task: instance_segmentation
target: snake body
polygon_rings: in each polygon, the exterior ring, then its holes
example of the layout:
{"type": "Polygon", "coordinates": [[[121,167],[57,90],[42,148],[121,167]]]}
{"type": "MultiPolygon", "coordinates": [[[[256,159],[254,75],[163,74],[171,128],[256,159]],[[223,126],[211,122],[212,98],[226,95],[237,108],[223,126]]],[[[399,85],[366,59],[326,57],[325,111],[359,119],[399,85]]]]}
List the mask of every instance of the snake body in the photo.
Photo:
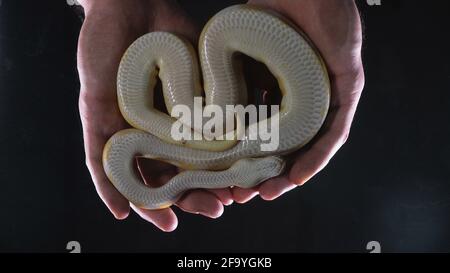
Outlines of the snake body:
{"type": "Polygon", "coordinates": [[[281,156],[299,149],[314,137],[322,125],[329,107],[330,89],[327,71],[320,57],[303,34],[280,16],[268,11],[245,5],[237,5],[222,10],[209,21],[201,34],[199,44],[200,60],[203,76],[206,105],[226,106],[246,103],[246,86],[243,76],[233,57],[237,51],[264,63],[277,79],[283,96],[279,113],[279,147],[273,151],[261,151],[262,140],[251,140],[247,137],[240,141],[212,140],[173,141],[170,128],[176,119],[155,109],[153,105],[153,92],[158,71],[163,87],[164,100],[169,113],[175,105],[183,104],[195,108],[193,97],[201,94],[200,74],[194,49],[182,38],[168,32],[153,32],[140,37],[128,48],[120,63],[117,83],[119,104],[122,115],[135,128],[120,131],[111,137],[104,148],[103,163],[106,174],[116,188],[131,202],[139,207],[150,209],[164,208],[174,203],[185,190],[196,188],[221,188],[233,186],[248,188],[282,173],[285,163],[281,156]],[[143,157],[160,160],[173,164],[186,170],[173,177],[169,182],[158,188],[150,188],[142,183],[134,168],[134,160],[137,153],[143,157]]]}

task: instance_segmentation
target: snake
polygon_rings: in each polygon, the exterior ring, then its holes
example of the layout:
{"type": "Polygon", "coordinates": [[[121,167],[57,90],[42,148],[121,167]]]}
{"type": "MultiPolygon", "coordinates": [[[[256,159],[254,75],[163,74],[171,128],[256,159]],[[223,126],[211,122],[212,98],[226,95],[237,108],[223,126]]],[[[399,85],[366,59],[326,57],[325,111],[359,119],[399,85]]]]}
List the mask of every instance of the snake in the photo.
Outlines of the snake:
{"type": "MultiPolygon", "coordinates": [[[[276,12],[247,4],[242,4],[225,8],[213,16],[204,27],[199,38],[198,55],[189,41],[176,33],[158,31],[147,33],[134,41],[124,54],[120,62],[117,75],[117,96],[120,112],[132,128],[122,130],[114,134],[106,143],[103,150],[103,166],[107,176],[116,189],[134,205],[141,208],[153,210],[170,207],[187,191],[193,189],[209,189],[233,187],[251,188],[271,178],[282,175],[286,167],[286,156],[304,146],[318,133],[326,118],[330,99],[330,82],[325,63],[315,46],[301,29],[276,12]],[[159,76],[162,86],[164,102],[169,113],[178,105],[195,106],[194,97],[204,94],[202,107],[217,105],[221,107],[247,103],[247,89],[243,71],[236,58],[236,54],[244,54],[266,65],[278,82],[282,97],[277,115],[279,127],[279,145],[275,150],[261,150],[262,139],[251,139],[246,135],[240,140],[217,139],[209,140],[175,140],[171,135],[171,127],[178,119],[156,108],[154,104],[155,87],[159,76]],[[135,162],[137,156],[173,164],[183,170],[159,187],[146,186],[136,169],[135,162]]],[[[265,121],[276,117],[270,116],[265,121]]]]}

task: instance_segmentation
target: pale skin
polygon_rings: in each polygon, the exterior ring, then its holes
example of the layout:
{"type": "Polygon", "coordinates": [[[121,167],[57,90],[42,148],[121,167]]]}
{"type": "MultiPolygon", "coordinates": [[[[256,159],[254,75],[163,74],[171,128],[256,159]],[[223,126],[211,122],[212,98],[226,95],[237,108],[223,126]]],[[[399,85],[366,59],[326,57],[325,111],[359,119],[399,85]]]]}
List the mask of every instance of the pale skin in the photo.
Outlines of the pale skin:
{"type": "MultiPolygon", "coordinates": [[[[131,205],[114,187],[107,178],[102,167],[102,152],[105,142],[117,131],[129,127],[122,117],[118,108],[116,94],[116,76],[120,59],[128,46],[139,36],[152,31],[170,31],[186,37],[195,43],[198,38],[200,27],[193,24],[184,11],[173,0],[79,0],[85,11],[86,18],[80,33],[78,49],[78,68],[81,86],[79,102],[79,107],[85,145],[86,163],[100,197],[114,216],[118,219],[125,219],[129,214],[131,208],[141,217],[164,231],[172,231],[176,229],[178,221],[172,208],[157,210],[144,210],[131,205]]],[[[258,194],[265,200],[272,200],[300,185],[305,183],[322,170],[347,139],[364,83],[364,74],[361,59],[362,32],[358,10],[352,0],[249,0],[250,4],[272,9],[282,14],[296,24],[308,35],[323,57],[330,74],[332,98],[329,113],[324,126],[314,141],[293,156],[292,166],[285,175],[267,181],[252,189],[242,189],[194,190],[187,193],[175,205],[184,211],[215,218],[222,214],[225,206],[234,202],[245,203],[258,194]]],[[[153,168],[146,173],[153,173],[158,183],[166,181],[177,172],[166,167],[142,162],[140,169],[153,168]]]]}

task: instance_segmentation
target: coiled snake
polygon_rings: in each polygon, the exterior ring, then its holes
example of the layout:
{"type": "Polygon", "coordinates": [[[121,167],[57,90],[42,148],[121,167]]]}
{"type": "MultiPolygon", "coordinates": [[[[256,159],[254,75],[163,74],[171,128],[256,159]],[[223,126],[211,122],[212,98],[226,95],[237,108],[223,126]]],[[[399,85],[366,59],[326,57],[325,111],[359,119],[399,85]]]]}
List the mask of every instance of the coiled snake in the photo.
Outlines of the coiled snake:
{"type": "Polygon", "coordinates": [[[177,119],[155,109],[153,105],[153,92],[158,71],[163,87],[164,100],[169,113],[177,104],[194,107],[193,98],[201,94],[200,74],[194,49],[183,39],[168,32],[151,32],[137,39],[127,50],[120,63],[117,82],[119,104],[122,115],[134,128],[120,131],[111,137],[105,146],[103,156],[103,166],[108,177],[117,189],[131,202],[139,207],[150,209],[164,208],[174,203],[185,190],[196,188],[222,188],[231,186],[252,187],[263,181],[281,174],[285,165],[281,156],[297,150],[313,138],[323,124],[329,106],[330,92],[329,80],[325,66],[320,57],[303,34],[277,14],[247,5],[237,5],[222,10],[209,21],[201,34],[199,43],[200,61],[204,84],[205,104],[224,106],[246,103],[246,86],[242,74],[233,61],[233,53],[240,52],[264,63],[277,79],[282,93],[279,115],[279,145],[275,151],[261,151],[261,139],[251,140],[247,137],[239,141],[217,140],[198,140],[176,141],[171,137],[171,126],[177,119]],[[134,159],[137,154],[147,158],[161,160],[185,169],[160,188],[152,188],[144,185],[134,169],[134,159]]]}

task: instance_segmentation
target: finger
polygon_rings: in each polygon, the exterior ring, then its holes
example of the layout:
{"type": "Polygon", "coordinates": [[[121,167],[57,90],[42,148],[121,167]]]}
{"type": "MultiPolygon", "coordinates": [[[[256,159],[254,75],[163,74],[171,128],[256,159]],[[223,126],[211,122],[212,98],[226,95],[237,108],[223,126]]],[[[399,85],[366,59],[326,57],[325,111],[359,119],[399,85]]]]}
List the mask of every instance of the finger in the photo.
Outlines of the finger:
{"type": "Polygon", "coordinates": [[[224,209],[222,204],[220,200],[212,193],[204,190],[194,190],[186,193],[176,204],[182,210],[190,213],[199,214],[203,215],[210,218],[216,218],[220,217],[223,213],[224,209]]]}
{"type": "Polygon", "coordinates": [[[230,188],[223,188],[221,189],[211,189],[207,190],[209,191],[215,195],[222,203],[224,205],[228,206],[232,204],[234,202],[232,194],[230,190],[230,188]]]}
{"type": "Polygon", "coordinates": [[[259,188],[259,194],[261,198],[268,201],[273,200],[277,198],[283,194],[297,187],[297,185],[291,182],[288,178],[288,177],[283,176],[281,177],[277,177],[269,180],[263,183],[259,188]]]}
{"type": "Polygon", "coordinates": [[[356,107],[356,105],[352,105],[350,106],[340,107],[330,110],[326,125],[317,140],[306,150],[299,153],[289,174],[289,180],[298,185],[302,185],[308,181],[312,177],[326,166],[330,160],[346,141],[348,137],[349,131],[356,107]]]}
{"type": "Polygon", "coordinates": [[[147,221],[153,224],[163,231],[166,232],[171,232],[176,229],[178,224],[178,220],[175,214],[172,209],[168,208],[159,210],[148,210],[139,208],[132,204],[131,203],[131,208],[142,218],[147,221]]]}
{"type": "Polygon", "coordinates": [[[102,201],[103,201],[115,218],[121,220],[126,218],[129,214],[129,203],[127,199],[120,194],[115,187],[111,184],[109,180],[104,173],[104,169],[95,162],[88,163],[88,168],[91,174],[96,190],[102,201]]]}
{"type": "Polygon", "coordinates": [[[247,202],[254,198],[254,197],[258,195],[258,189],[256,188],[251,188],[247,189],[238,187],[234,187],[232,190],[233,199],[238,203],[242,204],[247,202]]]}

